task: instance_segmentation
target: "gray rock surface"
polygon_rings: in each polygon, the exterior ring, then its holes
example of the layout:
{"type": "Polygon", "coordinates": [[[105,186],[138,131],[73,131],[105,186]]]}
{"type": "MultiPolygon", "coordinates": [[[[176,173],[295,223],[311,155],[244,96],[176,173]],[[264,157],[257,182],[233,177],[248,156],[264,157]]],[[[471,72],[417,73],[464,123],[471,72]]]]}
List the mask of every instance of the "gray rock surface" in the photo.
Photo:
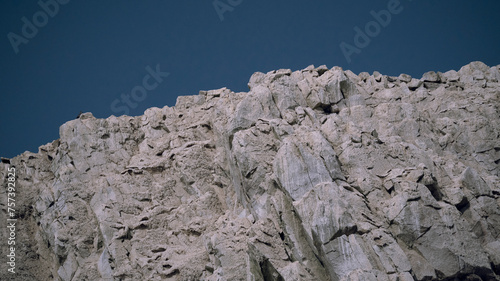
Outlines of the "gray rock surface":
{"type": "MultiPolygon", "coordinates": [[[[398,77],[363,72],[359,76],[338,67],[312,66],[300,71],[283,70],[254,74],[250,79],[248,93],[235,93],[227,89],[200,91],[200,95],[179,97],[174,107],[150,108],[140,117],[125,116],[97,119],[87,112],[60,127],[60,139],[40,147],[38,153],[26,152],[12,159],[3,158],[0,164],[1,198],[6,198],[7,168],[15,166],[17,171],[17,273],[13,279],[2,261],[0,280],[394,280],[500,280],[500,81],[499,66],[490,67],[480,62],[474,62],[456,71],[426,72],[420,80],[403,74],[398,77]]],[[[2,227],[2,241],[6,241],[7,231],[2,227]]],[[[6,221],[6,213],[1,211],[0,220],[6,221]]],[[[2,257],[6,255],[6,247],[1,247],[2,257]]],[[[6,200],[2,199],[2,209],[6,210],[6,200]]]]}

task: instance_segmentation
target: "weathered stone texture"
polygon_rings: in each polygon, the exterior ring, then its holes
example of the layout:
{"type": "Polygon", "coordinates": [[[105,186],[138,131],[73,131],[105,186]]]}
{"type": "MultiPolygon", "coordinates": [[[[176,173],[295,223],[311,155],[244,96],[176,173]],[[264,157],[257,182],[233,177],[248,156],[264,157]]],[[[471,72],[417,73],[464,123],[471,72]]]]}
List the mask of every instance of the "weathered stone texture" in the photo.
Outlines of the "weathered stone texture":
{"type": "MultiPolygon", "coordinates": [[[[420,80],[405,74],[396,77],[364,72],[358,75],[340,68],[310,67],[300,71],[283,70],[254,74],[250,79],[248,93],[235,93],[227,89],[201,91],[199,95],[179,97],[175,107],[149,108],[142,116],[96,119],[88,112],[60,127],[60,139],[40,147],[38,153],[28,152],[0,164],[1,197],[5,198],[7,167],[17,168],[18,241],[18,280],[383,280],[500,280],[500,66],[490,67],[475,61],[456,71],[426,72],[420,80]]],[[[13,280],[2,262],[0,280],[13,280]]],[[[2,211],[0,220],[5,221],[6,215],[2,211]]],[[[2,228],[2,238],[8,233],[2,228]]]]}

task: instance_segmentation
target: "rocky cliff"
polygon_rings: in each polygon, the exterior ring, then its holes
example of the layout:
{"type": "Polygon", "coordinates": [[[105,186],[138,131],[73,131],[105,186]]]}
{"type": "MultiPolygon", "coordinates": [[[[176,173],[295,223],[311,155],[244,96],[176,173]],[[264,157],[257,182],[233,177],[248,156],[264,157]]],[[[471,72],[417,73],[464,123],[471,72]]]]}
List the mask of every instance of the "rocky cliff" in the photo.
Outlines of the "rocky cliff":
{"type": "Polygon", "coordinates": [[[489,67],[480,62],[474,62],[456,71],[425,73],[420,80],[401,73],[399,77],[363,72],[358,75],[340,68],[310,67],[300,71],[282,70],[255,74],[249,79],[249,93],[235,93],[227,89],[204,91],[195,96],[179,96],[174,107],[150,108],[140,117],[125,116],[97,119],[87,112],[60,127],[60,139],[40,147],[38,153],[26,152],[12,159],[3,159],[0,165],[2,209],[0,220],[6,222],[8,168],[16,168],[16,274],[8,273],[6,263],[8,230],[2,227],[1,280],[352,280],[500,280],[500,66],[489,67]]]}

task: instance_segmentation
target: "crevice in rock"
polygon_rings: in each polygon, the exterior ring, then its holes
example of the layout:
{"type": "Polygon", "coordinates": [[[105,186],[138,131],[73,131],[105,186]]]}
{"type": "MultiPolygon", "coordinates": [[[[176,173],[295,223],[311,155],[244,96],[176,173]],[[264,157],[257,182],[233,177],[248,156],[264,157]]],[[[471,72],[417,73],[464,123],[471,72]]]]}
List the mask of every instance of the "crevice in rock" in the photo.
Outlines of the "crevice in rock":
{"type": "Polygon", "coordinates": [[[211,125],[207,123],[203,123],[202,125],[201,123],[201,127],[205,128],[209,130],[213,130],[212,129],[211,125]]]}
{"type": "Polygon", "coordinates": [[[285,281],[285,280],[278,272],[271,263],[268,258],[264,258],[259,264],[264,281],[285,281]]]}
{"type": "Polygon", "coordinates": [[[430,191],[432,196],[437,200],[435,201],[441,201],[443,196],[443,195],[440,190],[437,184],[436,183],[432,183],[432,184],[425,185],[429,191],[430,191]]]}
{"type": "Polygon", "coordinates": [[[144,230],[150,228],[145,224],[142,223],[137,227],[134,229],[140,230],[144,230]]]}
{"type": "Polygon", "coordinates": [[[446,275],[440,271],[436,270],[436,276],[440,279],[438,280],[447,281],[454,281],[458,280],[471,281],[475,281],[498,280],[494,275],[495,273],[490,269],[482,267],[478,267],[474,268],[471,268],[465,272],[460,272],[454,275],[455,276],[450,276],[446,277],[446,275]]]}
{"type": "Polygon", "coordinates": [[[348,227],[340,229],[332,236],[326,244],[344,235],[349,236],[349,235],[357,233],[358,231],[357,225],[352,226],[354,227],[348,227]]]}
{"type": "Polygon", "coordinates": [[[249,179],[254,174],[257,169],[257,167],[254,167],[254,168],[247,172],[247,175],[246,173],[245,178],[249,179]]]}
{"type": "Polygon", "coordinates": [[[131,240],[133,238],[132,231],[131,233],[130,229],[126,229],[126,230],[121,236],[117,237],[117,239],[121,239],[121,242],[124,242],[126,240],[131,240]]]}
{"type": "MultiPolygon", "coordinates": [[[[230,134],[228,138],[229,150],[232,151],[232,143],[234,138],[234,134],[230,134]]],[[[228,159],[231,160],[233,159],[228,159]]]]}
{"type": "Polygon", "coordinates": [[[319,237],[315,230],[311,231],[313,241],[312,241],[315,248],[316,248],[316,252],[314,254],[317,259],[321,265],[328,273],[332,274],[332,272],[330,272],[330,268],[328,268],[325,264],[327,263],[328,259],[325,252],[319,237]]]}
{"type": "Polygon", "coordinates": [[[492,269],[496,275],[500,275],[500,264],[495,264],[494,262],[490,262],[490,265],[492,269]]]}
{"type": "Polygon", "coordinates": [[[59,255],[58,257],[58,261],[59,265],[63,265],[66,260],[67,256],[63,256],[59,255]]]}
{"type": "Polygon", "coordinates": [[[256,241],[265,245],[269,247],[272,247],[272,244],[268,242],[263,241],[257,238],[256,241]]]}
{"type": "Polygon", "coordinates": [[[160,247],[156,249],[152,249],[151,252],[153,253],[157,253],[166,251],[166,248],[162,247],[160,247]]]}
{"type": "Polygon", "coordinates": [[[205,270],[206,270],[211,273],[213,273],[215,269],[210,265],[205,265],[205,270]]]}
{"type": "Polygon", "coordinates": [[[315,108],[314,106],[313,110],[318,110],[318,113],[326,113],[324,114],[328,115],[334,112],[333,111],[331,104],[319,103],[315,108]]]}
{"type": "Polygon", "coordinates": [[[175,276],[176,275],[180,274],[180,271],[178,269],[174,269],[173,271],[167,274],[162,274],[161,273],[162,277],[167,278],[171,278],[175,276]]]}
{"type": "Polygon", "coordinates": [[[470,204],[468,199],[464,196],[461,201],[461,202],[454,206],[461,212],[459,213],[463,214],[470,208],[470,204]]]}
{"type": "Polygon", "coordinates": [[[321,68],[317,70],[318,76],[319,77],[323,75],[324,73],[328,71],[329,70],[325,68],[321,68]]]}
{"type": "Polygon", "coordinates": [[[417,196],[415,197],[409,198],[408,197],[407,202],[411,202],[418,201],[422,198],[419,196],[417,196]]]}
{"type": "Polygon", "coordinates": [[[417,240],[422,237],[428,232],[429,232],[432,227],[432,226],[425,228],[422,232],[415,240],[417,240]]]}
{"type": "Polygon", "coordinates": [[[280,239],[283,241],[285,241],[285,236],[283,232],[279,232],[280,239]]]}

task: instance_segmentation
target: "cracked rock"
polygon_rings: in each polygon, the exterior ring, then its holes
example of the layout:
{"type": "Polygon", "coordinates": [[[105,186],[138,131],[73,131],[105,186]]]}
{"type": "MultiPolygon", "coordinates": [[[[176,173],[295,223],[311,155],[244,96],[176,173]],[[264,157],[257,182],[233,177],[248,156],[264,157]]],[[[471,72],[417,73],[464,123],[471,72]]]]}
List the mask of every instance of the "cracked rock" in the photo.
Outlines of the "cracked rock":
{"type": "MultiPolygon", "coordinates": [[[[178,97],[176,107],[149,108],[142,116],[112,116],[102,120],[87,112],[60,126],[60,139],[40,147],[38,153],[26,152],[11,159],[1,158],[0,175],[2,186],[7,186],[8,169],[15,166],[19,230],[16,239],[19,280],[396,280],[500,280],[500,106],[498,66],[490,67],[480,62],[473,62],[456,71],[424,73],[421,80],[402,73],[397,77],[364,72],[358,75],[338,67],[312,66],[296,71],[285,69],[251,75],[248,93],[236,93],[226,88],[201,92],[196,96],[178,97]]],[[[11,280],[3,262],[0,280],[11,280]]],[[[6,188],[0,188],[1,198],[6,198],[6,188]]],[[[7,220],[5,211],[0,213],[0,220],[7,220]]],[[[5,228],[1,233],[5,242],[7,233],[5,228]]]]}

